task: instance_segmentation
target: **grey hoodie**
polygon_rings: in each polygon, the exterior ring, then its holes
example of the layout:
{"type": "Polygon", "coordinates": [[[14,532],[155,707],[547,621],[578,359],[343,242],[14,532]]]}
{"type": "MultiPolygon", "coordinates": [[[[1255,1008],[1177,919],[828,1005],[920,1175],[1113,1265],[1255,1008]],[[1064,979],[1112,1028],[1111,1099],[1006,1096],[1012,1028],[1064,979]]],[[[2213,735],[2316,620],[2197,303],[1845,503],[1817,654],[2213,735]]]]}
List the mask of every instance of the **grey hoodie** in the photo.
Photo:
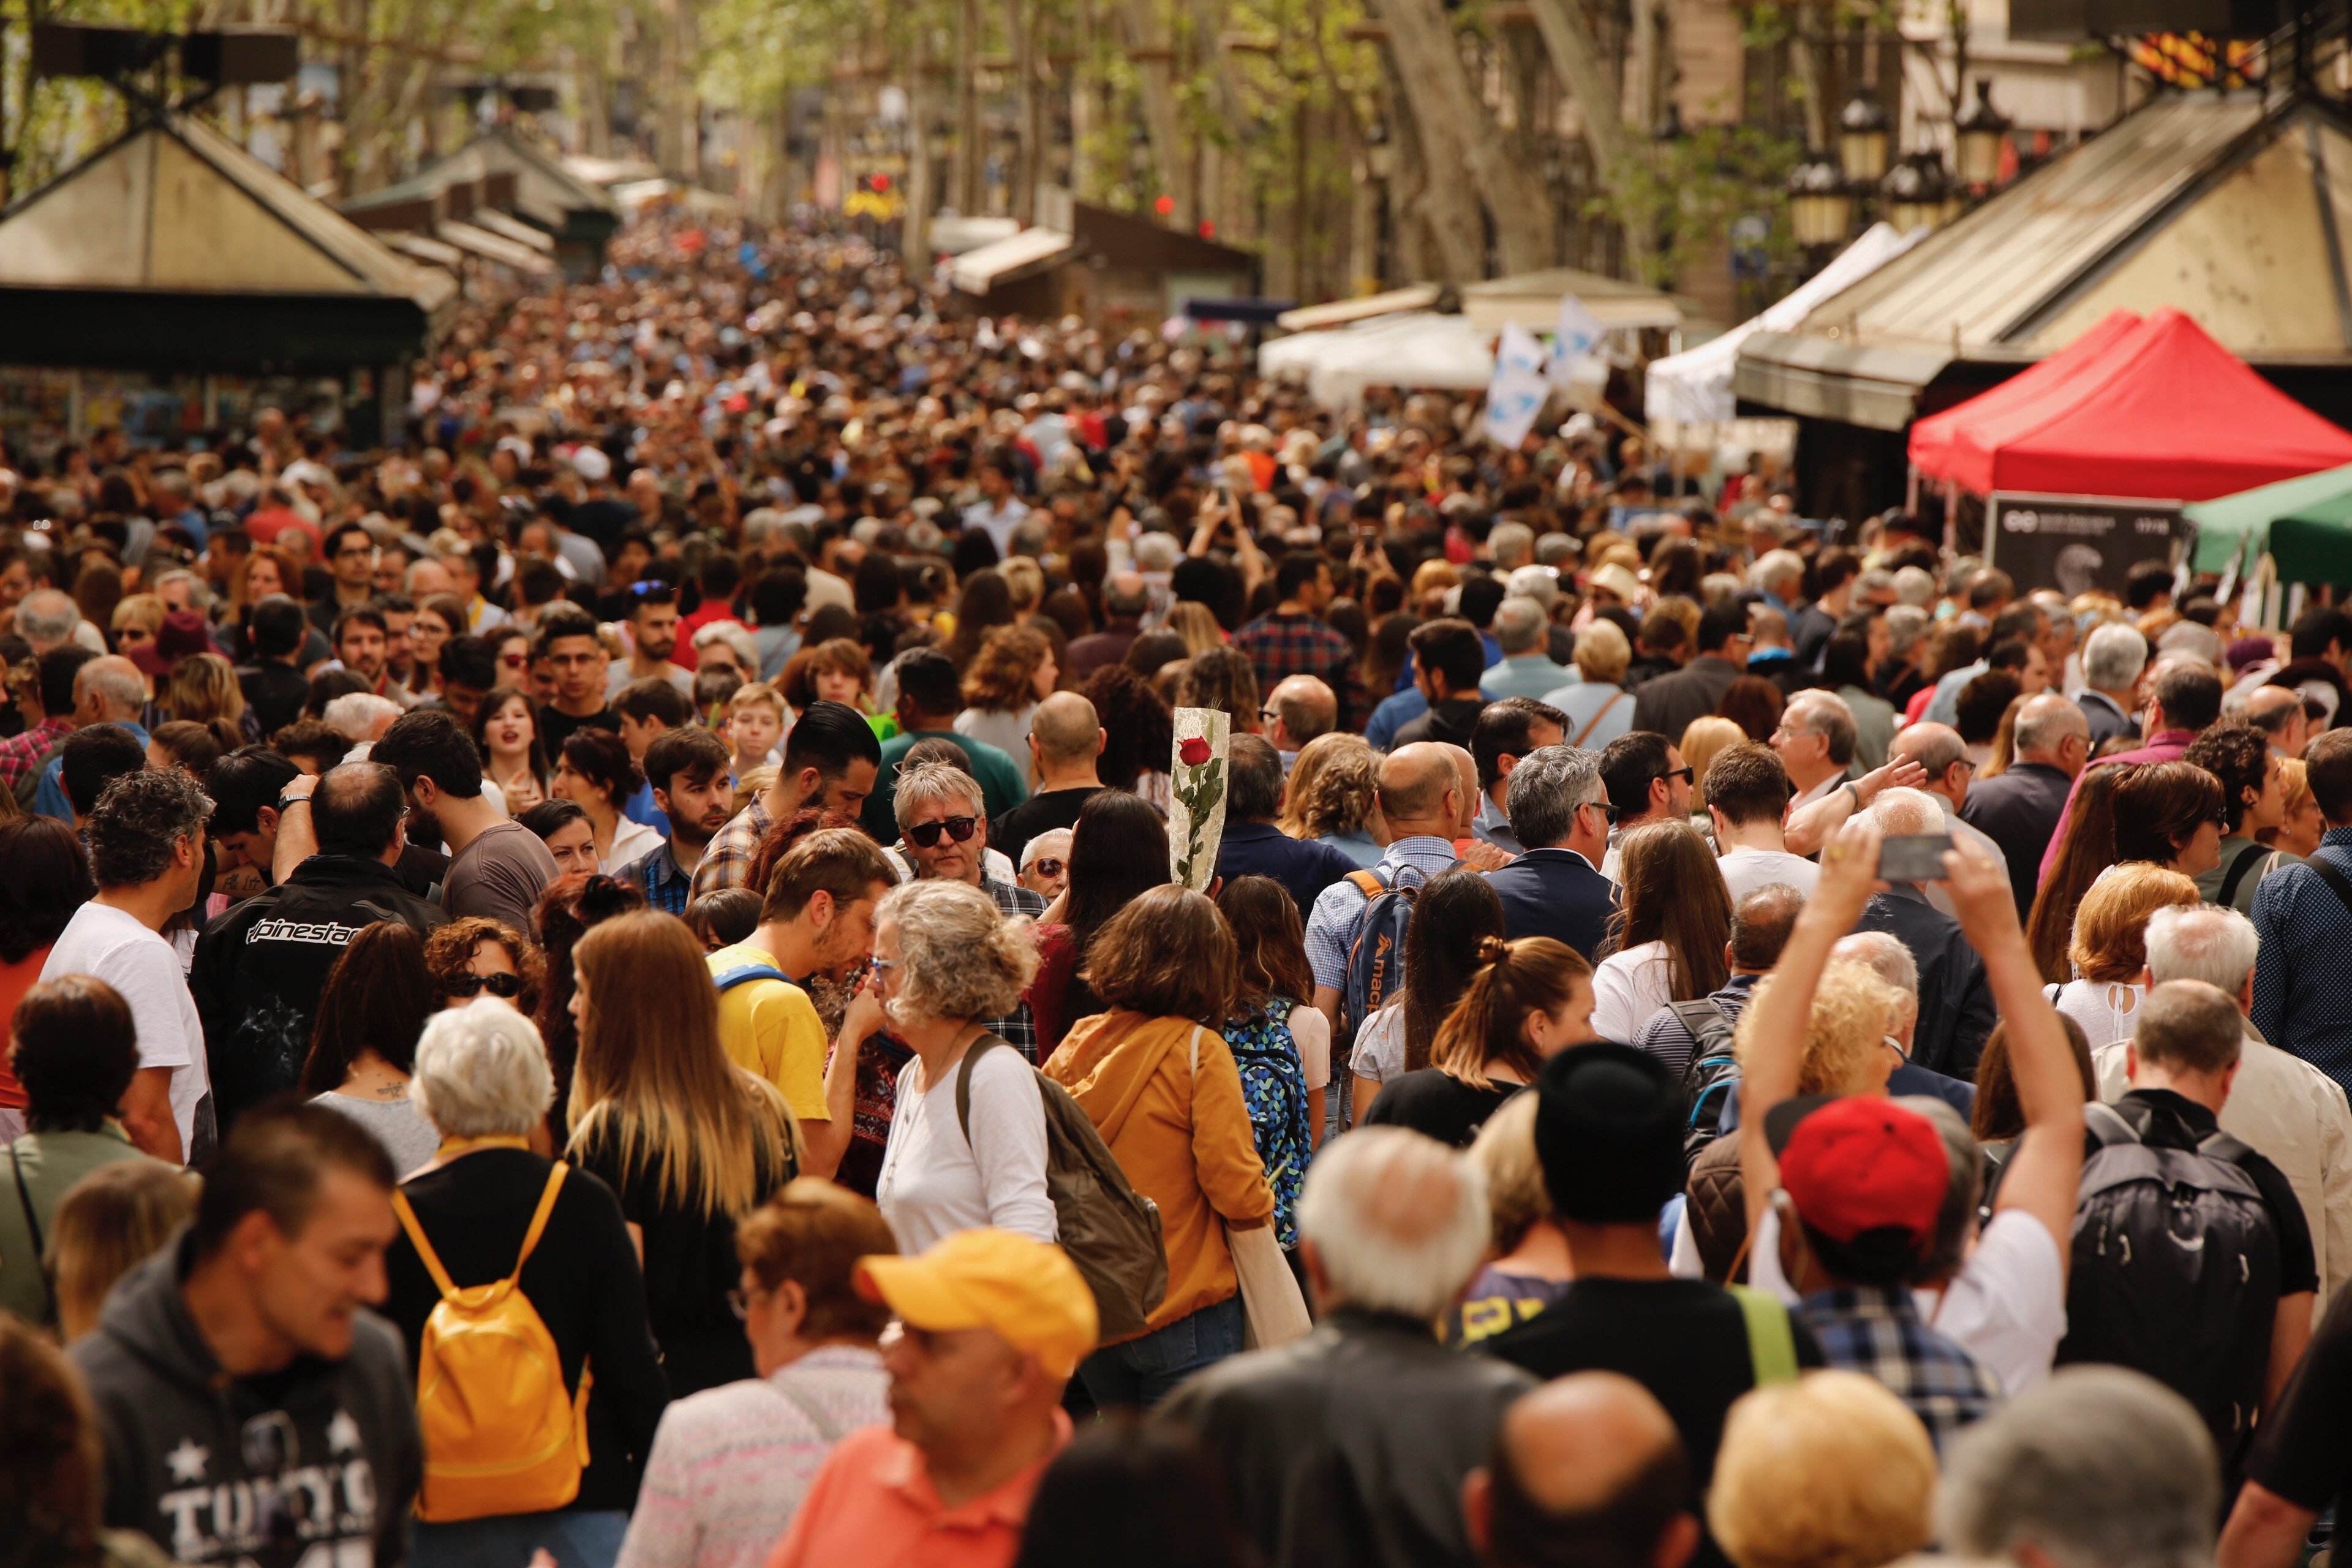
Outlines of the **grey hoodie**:
{"type": "Polygon", "coordinates": [[[336,1363],[305,1355],[277,1373],[234,1380],[222,1371],[178,1290],[192,1250],[187,1233],[133,1271],[110,1295],[98,1329],[68,1352],[91,1393],[106,1449],[107,1524],[142,1531],[181,1563],[248,1563],[266,1568],[398,1568],[407,1555],[410,1510],[421,1477],[421,1447],[403,1347],[395,1330],[371,1313],[357,1316],[351,1354],[336,1363]]]}

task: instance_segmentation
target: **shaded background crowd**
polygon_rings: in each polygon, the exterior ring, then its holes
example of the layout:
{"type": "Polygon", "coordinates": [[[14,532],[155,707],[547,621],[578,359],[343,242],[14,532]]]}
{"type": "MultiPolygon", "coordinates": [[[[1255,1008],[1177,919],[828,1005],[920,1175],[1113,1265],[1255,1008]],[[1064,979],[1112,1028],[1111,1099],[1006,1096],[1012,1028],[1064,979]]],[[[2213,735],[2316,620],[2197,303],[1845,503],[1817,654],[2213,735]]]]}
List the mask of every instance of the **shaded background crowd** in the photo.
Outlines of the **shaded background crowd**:
{"type": "Polygon", "coordinates": [[[0,1555],[16,1562],[341,1562],[790,1568],[802,1563],[1881,1564],[1929,1550],[2028,1564],[2288,1564],[2328,1537],[2352,1369],[2351,620],[2324,607],[2270,635],[2168,572],[2074,600],[1943,552],[1915,517],[1822,525],[1753,473],[1705,498],[1660,493],[1643,444],[1579,417],[1497,450],[1460,400],[1381,395],[1340,411],[1151,338],[952,317],[856,238],[649,223],[623,237],[606,275],[478,315],[417,377],[411,444],[363,453],[280,413],[181,453],[131,448],[117,433],[0,467],[0,647],[16,708],[0,725],[0,1555]],[[1229,719],[1217,875],[1205,893],[1172,883],[1168,824],[1178,709],[1229,719]]]}

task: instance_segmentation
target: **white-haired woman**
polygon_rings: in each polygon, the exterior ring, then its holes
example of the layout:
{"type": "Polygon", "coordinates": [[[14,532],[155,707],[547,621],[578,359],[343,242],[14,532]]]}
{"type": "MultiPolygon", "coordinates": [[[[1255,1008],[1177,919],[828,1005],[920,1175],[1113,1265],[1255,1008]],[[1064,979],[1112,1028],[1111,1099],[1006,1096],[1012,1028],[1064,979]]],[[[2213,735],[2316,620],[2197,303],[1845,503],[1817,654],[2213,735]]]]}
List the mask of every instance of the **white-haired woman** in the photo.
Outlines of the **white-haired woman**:
{"type": "Polygon", "coordinates": [[[555,1088],[537,1028],[509,1005],[485,998],[432,1016],[416,1047],[410,1097],[442,1138],[436,1160],[401,1186],[403,1231],[386,1250],[387,1316],[401,1329],[415,1365],[425,1320],[443,1296],[436,1272],[459,1289],[520,1275],[520,1287],[553,1338],[567,1387],[576,1398],[584,1372],[593,1366],[593,1395],[584,1405],[588,1461],[575,1500],[558,1510],[417,1525],[411,1562],[422,1568],[479,1562],[523,1563],[542,1547],[563,1563],[612,1563],[619,1550],[644,1464],[669,1394],[652,1339],[637,1259],[617,1199],[604,1184],[568,1169],[560,1184],[550,1183],[557,1166],[531,1146],[542,1135],[555,1088]],[[525,1258],[524,1240],[541,1205],[548,1206],[544,1227],[525,1258]]]}
{"type": "Polygon", "coordinates": [[[1044,1105],[1034,1068],[979,1021],[1011,1015],[1036,970],[1036,954],[1024,921],[1007,921],[988,895],[964,882],[936,879],[901,884],[876,907],[872,981],[853,1002],[842,1029],[846,1037],[862,1038],[885,1021],[915,1055],[900,1073],[876,1199],[907,1253],[918,1252],[957,1231],[992,1226],[1051,1241],[1056,1239],[1055,1214],[1045,1189],[1046,1137],[1044,1105]],[[959,1114],[957,1079],[969,1074],[969,1126],[959,1114]]]}

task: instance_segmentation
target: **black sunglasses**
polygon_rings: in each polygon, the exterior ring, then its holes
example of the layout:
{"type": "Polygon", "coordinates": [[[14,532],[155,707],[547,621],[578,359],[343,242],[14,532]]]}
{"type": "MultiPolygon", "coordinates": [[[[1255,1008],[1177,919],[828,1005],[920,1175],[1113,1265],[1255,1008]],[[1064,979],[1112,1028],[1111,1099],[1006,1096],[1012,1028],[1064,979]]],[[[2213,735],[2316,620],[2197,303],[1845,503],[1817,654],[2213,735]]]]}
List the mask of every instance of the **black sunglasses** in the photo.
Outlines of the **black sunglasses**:
{"type": "Polygon", "coordinates": [[[1041,857],[1030,861],[1029,868],[1036,874],[1049,879],[1063,875],[1064,862],[1059,858],[1041,857]]]}
{"type": "Polygon", "coordinates": [[[1664,779],[1681,778],[1687,784],[1695,784],[1696,775],[1694,766],[1687,764],[1678,769],[1668,770],[1656,776],[1664,779]]]}
{"type": "Polygon", "coordinates": [[[1600,799],[1581,803],[1585,806],[1589,806],[1602,813],[1605,822],[1612,825],[1618,820],[1620,814],[1618,808],[1605,799],[1600,799]]]}
{"type": "Polygon", "coordinates": [[[906,829],[906,837],[910,842],[921,847],[931,848],[938,845],[943,831],[960,844],[971,838],[979,819],[971,816],[958,816],[933,822],[918,825],[906,829]]]}
{"type": "Polygon", "coordinates": [[[503,973],[483,975],[466,973],[452,976],[447,983],[447,989],[452,995],[470,997],[486,991],[499,998],[511,999],[519,995],[522,987],[521,980],[518,975],[503,973]]]}

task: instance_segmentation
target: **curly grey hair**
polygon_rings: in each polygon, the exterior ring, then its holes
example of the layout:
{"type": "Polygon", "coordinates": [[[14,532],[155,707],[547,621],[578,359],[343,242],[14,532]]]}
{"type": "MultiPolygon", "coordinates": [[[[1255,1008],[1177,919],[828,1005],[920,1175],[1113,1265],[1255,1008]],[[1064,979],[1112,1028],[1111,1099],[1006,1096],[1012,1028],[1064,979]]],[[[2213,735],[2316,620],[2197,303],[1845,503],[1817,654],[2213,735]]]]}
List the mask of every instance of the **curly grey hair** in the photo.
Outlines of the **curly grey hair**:
{"type": "Polygon", "coordinates": [[[177,768],[145,770],[118,777],[104,789],[88,820],[87,837],[94,880],[100,889],[140,886],[159,879],[170,866],[179,840],[192,837],[200,841],[215,805],[191,775],[177,768]]]}
{"type": "Polygon", "coordinates": [[[920,1019],[991,1019],[1011,1015],[1035,973],[1038,962],[1027,919],[1003,917],[991,896],[966,883],[931,880],[900,884],[876,906],[876,922],[895,924],[900,951],[898,993],[887,1008],[895,1021],[907,1026],[920,1019]]]}

